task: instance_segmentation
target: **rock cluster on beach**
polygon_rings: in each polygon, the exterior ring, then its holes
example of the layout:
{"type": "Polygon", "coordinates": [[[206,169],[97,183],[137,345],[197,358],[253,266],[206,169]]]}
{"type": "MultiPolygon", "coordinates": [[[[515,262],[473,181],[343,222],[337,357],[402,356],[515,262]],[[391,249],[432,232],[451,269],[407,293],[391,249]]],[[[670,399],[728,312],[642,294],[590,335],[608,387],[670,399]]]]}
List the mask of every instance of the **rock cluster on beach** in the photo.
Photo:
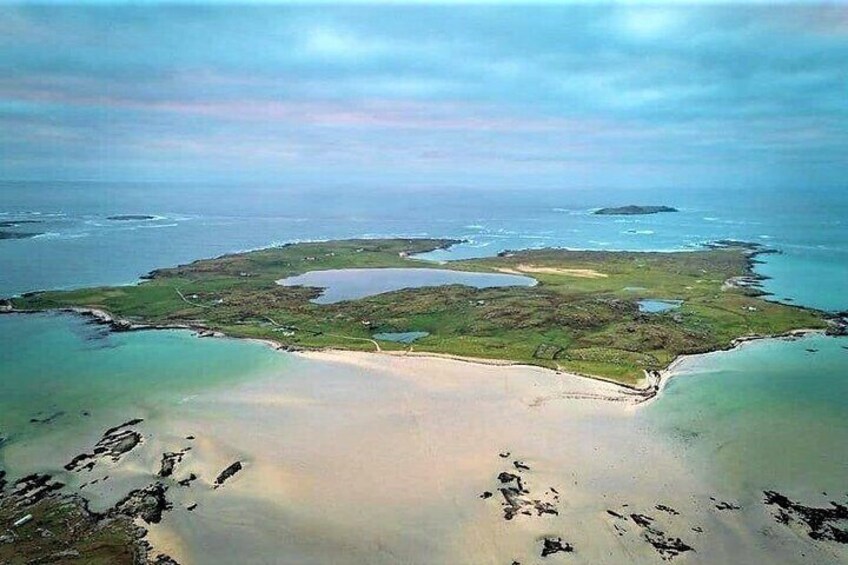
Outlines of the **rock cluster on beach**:
{"type": "MultiPolygon", "coordinates": [[[[131,490],[105,511],[97,512],[90,510],[86,500],[75,494],[62,494],[65,484],[44,473],[34,473],[16,480],[7,492],[6,488],[8,481],[5,470],[0,470],[0,514],[15,516],[15,523],[26,530],[6,534],[0,540],[0,563],[5,563],[3,556],[4,544],[11,544],[25,552],[32,562],[62,562],[63,558],[84,558],[106,554],[111,557],[105,562],[138,565],[179,565],[171,556],[155,552],[145,538],[146,530],[133,524],[136,519],[147,524],[158,524],[163,520],[164,514],[174,509],[174,504],[167,496],[172,487],[190,488],[200,478],[194,471],[176,475],[191,447],[187,447],[162,453],[158,471],[150,484],[131,490]],[[39,534],[28,537],[32,528],[41,528],[57,512],[67,512],[68,516],[63,523],[68,530],[49,534],[61,539],[61,543],[39,543],[39,534]],[[98,532],[113,530],[125,540],[112,546],[97,545],[92,549],[87,540],[98,532]],[[77,535],[85,529],[85,535],[77,535]]],[[[142,418],[134,418],[106,430],[91,450],[73,457],[64,467],[65,471],[75,473],[95,471],[101,463],[108,461],[109,465],[120,463],[123,457],[144,443],[144,437],[139,428],[142,418]]],[[[244,469],[243,461],[235,461],[220,472],[212,484],[213,489],[219,488],[244,469]]],[[[107,475],[79,484],[79,490],[106,480],[107,475]]],[[[185,511],[194,511],[198,506],[197,501],[185,504],[185,511]]],[[[33,419],[39,424],[49,417],[33,419]]],[[[185,439],[190,442],[195,436],[189,435],[185,439]]]]}
{"type": "Polygon", "coordinates": [[[774,508],[774,516],[776,521],[784,525],[801,527],[811,539],[832,541],[843,544],[848,544],[848,505],[830,501],[830,507],[819,507],[807,506],[791,500],[787,496],[775,491],[764,491],[764,504],[774,508]]]}

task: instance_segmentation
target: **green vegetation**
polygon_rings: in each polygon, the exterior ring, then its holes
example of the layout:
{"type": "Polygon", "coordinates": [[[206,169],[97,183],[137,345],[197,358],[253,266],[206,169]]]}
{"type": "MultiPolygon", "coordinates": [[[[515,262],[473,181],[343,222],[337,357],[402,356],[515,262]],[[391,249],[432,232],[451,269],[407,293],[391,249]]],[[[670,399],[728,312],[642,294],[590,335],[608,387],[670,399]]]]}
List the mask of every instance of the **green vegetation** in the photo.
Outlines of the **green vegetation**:
{"type": "Polygon", "coordinates": [[[753,290],[727,284],[728,280],[750,277],[755,247],[734,244],[693,252],[655,253],[549,250],[522,251],[484,259],[454,261],[441,266],[411,258],[415,254],[457,243],[451,240],[397,239],[393,240],[353,240],[295,244],[194,262],[188,265],[155,271],[140,285],[32,293],[13,300],[13,306],[24,311],[79,307],[103,309],[122,319],[153,325],[185,324],[238,336],[270,339],[293,348],[335,348],[373,351],[377,346],[371,335],[380,332],[424,331],[430,334],[411,345],[379,341],[382,350],[412,349],[416,351],[522,362],[597,376],[632,385],[639,381],[644,371],[665,368],[678,354],[704,352],[726,347],[736,338],[751,335],[775,335],[801,328],[824,328],[826,323],[823,313],[765,301],[753,290]],[[315,270],[366,267],[432,267],[470,271],[524,274],[538,279],[538,286],[479,289],[456,285],[401,290],[356,300],[324,305],[311,303],[321,289],[279,286],[275,280],[315,270]],[[638,299],[682,299],[680,309],[662,314],[640,314],[638,299]]]}
{"type": "Polygon", "coordinates": [[[138,535],[132,522],[126,518],[103,520],[87,511],[79,499],[70,497],[49,497],[29,506],[22,506],[12,497],[0,498],[0,563],[11,565],[41,563],[83,564],[90,565],[131,565],[141,562],[135,548],[138,535]],[[14,522],[26,516],[32,516],[25,524],[15,527],[14,522]]]}

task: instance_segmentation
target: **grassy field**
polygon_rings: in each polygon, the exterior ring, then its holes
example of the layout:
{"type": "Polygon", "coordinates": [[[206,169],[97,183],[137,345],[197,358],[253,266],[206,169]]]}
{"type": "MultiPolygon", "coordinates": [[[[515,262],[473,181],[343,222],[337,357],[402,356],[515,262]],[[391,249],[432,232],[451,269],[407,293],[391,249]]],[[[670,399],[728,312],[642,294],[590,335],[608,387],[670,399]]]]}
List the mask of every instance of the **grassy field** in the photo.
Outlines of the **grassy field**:
{"type": "Polygon", "coordinates": [[[0,497],[0,522],[5,530],[0,535],[5,535],[6,539],[0,542],[0,563],[12,565],[27,565],[37,563],[52,563],[98,565],[134,565],[139,562],[134,549],[136,538],[131,520],[124,518],[100,520],[86,512],[78,500],[67,498],[48,498],[30,506],[20,506],[11,498],[0,497]],[[20,527],[10,527],[15,521],[30,514],[32,519],[20,527]]]}
{"type": "MultiPolygon", "coordinates": [[[[13,300],[13,307],[23,310],[87,307],[102,309],[126,320],[159,325],[186,324],[221,331],[233,336],[264,338],[295,348],[377,349],[371,335],[380,332],[426,331],[431,334],[413,343],[414,351],[508,360],[582,373],[632,385],[640,380],[645,370],[665,368],[678,354],[704,352],[728,346],[733,339],[750,335],[775,335],[802,328],[825,328],[826,321],[820,312],[765,301],[754,291],[725,284],[730,278],[751,276],[752,248],[740,244],[690,252],[658,253],[549,250],[521,251],[483,259],[455,261],[440,265],[414,259],[413,255],[457,243],[451,240],[397,239],[389,240],[351,240],[295,244],[194,262],[187,265],[155,271],[140,285],[32,293],[13,300]],[[456,285],[401,290],[350,301],[321,305],[312,302],[321,289],[279,286],[275,280],[315,270],[367,267],[427,267],[468,271],[522,274],[538,279],[538,286],[479,289],[456,285]],[[683,300],[680,309],[660,314],[642,314],[636,301],[650,298],[683,300]]],[[[382,350],[402,350],[411,346],[380,341],[382,350]]]]}

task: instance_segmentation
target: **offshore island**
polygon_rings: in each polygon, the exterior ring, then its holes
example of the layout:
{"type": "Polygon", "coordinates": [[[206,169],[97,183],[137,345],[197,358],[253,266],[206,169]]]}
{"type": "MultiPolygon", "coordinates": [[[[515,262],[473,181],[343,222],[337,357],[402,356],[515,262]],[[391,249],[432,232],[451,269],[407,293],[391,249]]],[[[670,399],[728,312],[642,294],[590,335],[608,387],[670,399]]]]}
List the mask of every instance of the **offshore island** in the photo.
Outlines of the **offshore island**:
{"type": "Polygon", "coordinates": [[[449,239],[358,239],[293,244],[202,260],[185,265],[153,271],[139,285],[28,293],[8,301],[6,309],[17,311],[71,309],[96,315],[119,330],[173,327],[193,328],[203,334],[269,340],[288,350],[334,349],[429,354],[500,363],[529,364],[603,379],[630,387],[648,387],[678,356],[726,349],[741,340],[786,334],[800,330],[826,330],[832,323],[823,312],[765,300],[754,269],[757,255],[768,251],[758,245],[725,240],[692,252],[620,252],[549,249],[502,252],[494,257],[434,263],[415,256],[459,243],[449,239]]]}

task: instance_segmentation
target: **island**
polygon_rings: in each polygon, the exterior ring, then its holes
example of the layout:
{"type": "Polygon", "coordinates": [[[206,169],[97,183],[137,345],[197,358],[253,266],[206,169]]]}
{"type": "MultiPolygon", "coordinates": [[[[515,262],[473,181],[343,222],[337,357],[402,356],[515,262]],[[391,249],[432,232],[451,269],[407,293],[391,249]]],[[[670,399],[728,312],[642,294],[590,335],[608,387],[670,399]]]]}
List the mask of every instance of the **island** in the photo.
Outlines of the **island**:
{"type": "Polygon", "coordinates": [[[649,206],[627,205],[629,206],[601,208],[593,213],[597,215],[646,215],[659,213],[678,212],[676,208],[665,206],[649,206]]]}
{"type": "Polygon", "coordinates": [[[493,257],[436,263],[419,258],[420,254],[459,243],[449,239],[356,239],[297,243],[223,256],[150,272],[140,284],[29,293],[6,300],[7,310],[30,312],[60,309],[89,313],[118,330],[177,327],[194,329],[202,336],[222,335],[265,340],[287,350],[339,349],[447,356],[493,363],[531,364],[608,380],[631,387],[642,387],[680,356],[729,348],[740,340],[786,334],[798,330],[824,330],[831,324],[825,312],[765,300],[754,268],[758,255],[769,251],[758,245],[732,241],[716,242],[700,250],[681,252],[622,252],[551,249],[505,251],[493,257]],[[446,275],[490,277],[471,284],[442,284],[419,286],[386,291],[382,284],[370,295],[367,283],[416,269],[439,270],[446,275]],[[356,287],[355,297],[322,300],[323,288],[293,284],[291,278],[315,272],[332,276],[333,283],[356,287]],[[380,336],[413,333],[415,341],[384,339],[380,336]]]}
{"type": "Polygon", "coordinates": [[[127,215],[118,215],[108,216],[106,220],[119,221],[137,221],[152,220],[157,217],[150,215],[145,215],[129,214],[127,215]]]}

